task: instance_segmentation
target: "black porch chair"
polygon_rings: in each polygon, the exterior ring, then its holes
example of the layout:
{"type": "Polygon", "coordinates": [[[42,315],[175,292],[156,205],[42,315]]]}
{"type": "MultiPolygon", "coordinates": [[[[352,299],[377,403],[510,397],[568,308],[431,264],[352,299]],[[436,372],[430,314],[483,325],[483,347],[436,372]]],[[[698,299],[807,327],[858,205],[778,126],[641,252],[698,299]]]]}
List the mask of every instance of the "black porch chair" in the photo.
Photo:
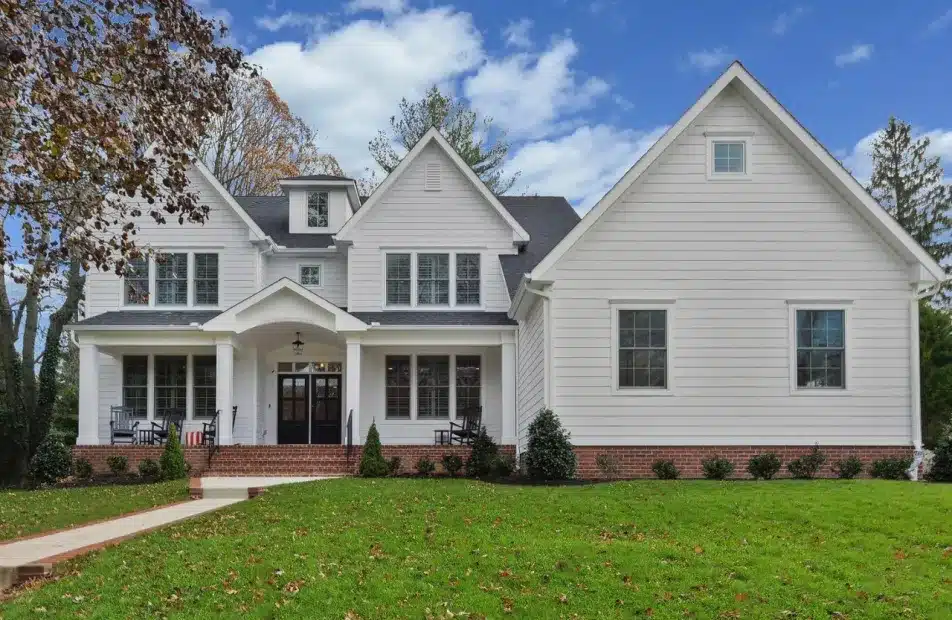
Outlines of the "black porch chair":
{"type": "Polygon", "coordinates": [[[473,441],[479,434],[482,427],[481,420],[482,408],[478,407],[465,412],[460,416],[461,422],[450,421],[450,444],[471,445],[473,441]]]}
{"type": "Polygon", "coordinates": [[[174,409],[172,410],[167,410],[162,414],[160,423],[151,422],[151,443],[156,444],[163,445],[168,441],[170,427],[174,426],[180,443],[184,443],[184,439],[182,435],[183,426],[185,415],[183,411],[174,409]]]}
{"type": "Polygon", "coordinates": [[[110,409],[110,437],[112,445],[124,443],[131,444],[138,444],[138,430],[139,420],[135,417],[133,408],[126,406],[112,406],[110,409]]]}
{"type": "MultiPolygon", "coordinates": [[[[203,423],[202,438],[202,446],[214,446],[217,442],[217,427],[221,411],[217,410],[210,422],[203,423]]],[[[237,415],[238,407],[237,405],[232,407],[232,432],[234,432],[235,423],[237,415]]]]}

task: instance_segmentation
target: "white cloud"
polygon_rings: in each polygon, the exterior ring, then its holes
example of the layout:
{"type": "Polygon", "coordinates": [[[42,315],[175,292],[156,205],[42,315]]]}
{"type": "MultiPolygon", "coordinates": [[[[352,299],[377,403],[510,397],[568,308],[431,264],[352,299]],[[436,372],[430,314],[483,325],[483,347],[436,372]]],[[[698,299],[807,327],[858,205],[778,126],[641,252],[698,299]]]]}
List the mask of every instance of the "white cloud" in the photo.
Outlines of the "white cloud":
{"type": "Polygon", "coordinates": [[[855,44],[850,51],[838,55],[833,59],[837,67],[843,67],[867,60],[871,58],[874,48],[873,44],[855,44]]]}
{"type": "Polygon", "coordinates": [[[502,33],[507,45],[514,47],[527,48],[531,46],[531,41],[529,37],[529,32],[533,24],[532,20],[527,18],[523,18],[518,21],[510,21],[502,33]]]}
{"type": "Polygon", "coordinates": [[[569,66],[579,50],[573,40],[565,38],[554,42],[549,49],[539,54],[522,53],[500,59],[491,59],[481,66],[475,75],[464,81],[464,93],[480,113],[491,116],[514,137],[535,137],[548,134],[564,124],[560,122],[563,116],[590,107],[597,98],[608,92],[609,84],[598,78],[580,79],[569,66]]]}
{"type": "Polygon", "coordinates": [[[443,83],[475,69],[484,59],[481,34],[474,27],[471,16],[448,7],[442,7],[419,12],[413,11],[385,21],[358,20],[333,31],[320,33],[314,41],[304,44],[297,42],[279,42],[255,50],[248,60],[258,65],[293,111],[317,129],[320,149],[335,155],[349,174],[361,175],[365,167],[374,165],[366,146],[379,129],[385,128],[400,99],[419,97],[430,85],[443,83]]]}
{"type": "Polygon", "coordinates": [[[407,9],[406,0],[351,0],[346,7],[347,11],[353,13],[364,11],[378,11],[388,15],[402,13],[407,9]]]}
{"type": "Polygon", "coordinates": [[[529,191],[540,194],[565,196],[582,213],[591,208],[657,140],[668,127],[658,127],[649,131],[626,130],[606,125],[580,127],[570,134],[555,139],[533,142],[518,150],[510,160],[509,168],[522,171],[520,182],[525,183],[529,191]]]}
{"type": "MultiPolygon", "coordinates": [[[[880,131],[875,131],[859,140],[841,159],[848,170],[865,186],[868,182],[872,173],[872,144],[879,135],[880,131]]],[[[925,136],[930,139],[930,145],[927,152],[929,156],[939,156],[944,169],[947,182],[952,182],[952,130],[934,129],[933,130],[923,131],[913,130],[914,138],[925,136]]]]}
{"type": "Polygon", "coordinates": [[[713,50],[705,50],[689,53],[687,62],[689,66],[693,67],[702,71],[709,71],[714,69],[723,68],[732,60],[732,55],[724,48],[720,47],[713,50]]]}
{"type": "Polygon", "coordinates": [[[271,32],[275,32],[288,28],[299,28],[320,29],[325,26],[327,22],[327,18],[322,15],[313,15],[289,11],[276,16],[269,15],[256,17],[255,22],[258,27],[271,32]]]}
{"type": "Polygon", "coordinates": [[[781,36],[785,34],[788,30],[805,16],[807,12],[806,8],[802,6],[796,6],[793,10],[781,13],[774,21],[772,27],[772,32],[776,35],[781,36]]]}
{"type": "Polygon", "coordinates": [[[952,25],[952,9],[949,9],[930,23],[927,27],[927,33],[932,34],[937,33],[952,25]]]}

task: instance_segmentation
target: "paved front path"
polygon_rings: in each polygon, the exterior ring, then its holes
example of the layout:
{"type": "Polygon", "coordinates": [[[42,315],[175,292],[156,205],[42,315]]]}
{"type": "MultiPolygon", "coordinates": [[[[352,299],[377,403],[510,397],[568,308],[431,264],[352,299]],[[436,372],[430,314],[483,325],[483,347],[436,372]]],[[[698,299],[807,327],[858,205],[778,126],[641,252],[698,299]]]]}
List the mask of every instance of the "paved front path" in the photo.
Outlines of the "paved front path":
{"type": "Polygon", "coordinates": [[[16,567],[35,563],[57,556],[72,554],[88,547],[93,547],[155,528],[186,519],[242,501],[238,498],[222,498],[187,501],[169,506],[132,515],[7,544],[0,545],[0,569],[16,567]]]}

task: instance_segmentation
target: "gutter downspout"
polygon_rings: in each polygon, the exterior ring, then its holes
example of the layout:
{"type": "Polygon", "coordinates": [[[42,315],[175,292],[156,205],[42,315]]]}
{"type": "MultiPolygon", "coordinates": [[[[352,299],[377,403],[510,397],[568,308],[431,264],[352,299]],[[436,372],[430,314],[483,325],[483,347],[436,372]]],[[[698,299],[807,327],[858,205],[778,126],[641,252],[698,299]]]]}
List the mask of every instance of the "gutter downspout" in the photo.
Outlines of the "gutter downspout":
{"type": "Polygon", "coordinates": [[[910,358],[911,418],[911,431],[914,448],[914,458],[911,466],[907,473],[909,479],[915,481],[919,479],[919,470],[924,458],[922,439],[921,402],[920,345],[919,340],[919,301],[936,293],[943,283],[939,282],[924,289],[914,288],[914,293],[910,300],[910,358]]]}

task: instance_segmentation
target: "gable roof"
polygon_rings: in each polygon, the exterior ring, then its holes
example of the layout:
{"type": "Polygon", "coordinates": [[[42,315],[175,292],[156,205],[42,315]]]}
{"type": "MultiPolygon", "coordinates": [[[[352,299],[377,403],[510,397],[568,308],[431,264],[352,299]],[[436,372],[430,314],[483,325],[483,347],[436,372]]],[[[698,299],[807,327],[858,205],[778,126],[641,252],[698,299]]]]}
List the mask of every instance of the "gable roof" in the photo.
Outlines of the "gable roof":
{"type": "Polygon", "coordinates": [[[297,233],[290,233],[289,219],[290,215],[289,196],[285,194],[280,196],[235,196],[236,200],[256,223],[276,244],[291,248],[325,248],[333,246],[332,234],[297,233]]]}
{"type": "Polygon", "coordinates": [[[529,235],[500,202],[496,195],[491,192],[435,127],[431,127],[405,156],[400,163],[384,180],[351,218],[343,226],[335,236],[338,239],[348,239],[348,236],[360,220],[370,212],[395,182],[408,168],[429,143],[436,143],[493,208],[513,230],[514,241],[529,242],[529,235]]]}
{"type": "Polygon", "coordinates": [[[522,276],[528,272],[554,248],[557,243],[577,225],[580,219],[578,214],[564,197],[552,196],[498,196],[499,200],[530,235],[530,240],[517,255],[500,255],[499,259],[511,298],[514,297],[522,276]]]}
{"type": "Polygon", "coordinates": [[[734,61],[679,120],[649,149],[581,220],[532,270],[528,277],[532,280],[542,280],[558,261],[582,236],[646,171],[660,156],[692,123],[725,88],[732,85],[773,125],[838,192],[852,204],[877,232],[909,262],[917,262],[935,281],[943,281],[946,277],[945,271],[870,195],[850,173],[756,80],[739,61],[734,61]]]}
{"type": "Polygon", "coordinates": [[[120,310],[105,312],[66,326],[71,330],[102,329],[139,329],[147,327],[174,328],[191,328],[198,329],[200,325],[214,318],[221,313],[217,310],[120,310]]]}

